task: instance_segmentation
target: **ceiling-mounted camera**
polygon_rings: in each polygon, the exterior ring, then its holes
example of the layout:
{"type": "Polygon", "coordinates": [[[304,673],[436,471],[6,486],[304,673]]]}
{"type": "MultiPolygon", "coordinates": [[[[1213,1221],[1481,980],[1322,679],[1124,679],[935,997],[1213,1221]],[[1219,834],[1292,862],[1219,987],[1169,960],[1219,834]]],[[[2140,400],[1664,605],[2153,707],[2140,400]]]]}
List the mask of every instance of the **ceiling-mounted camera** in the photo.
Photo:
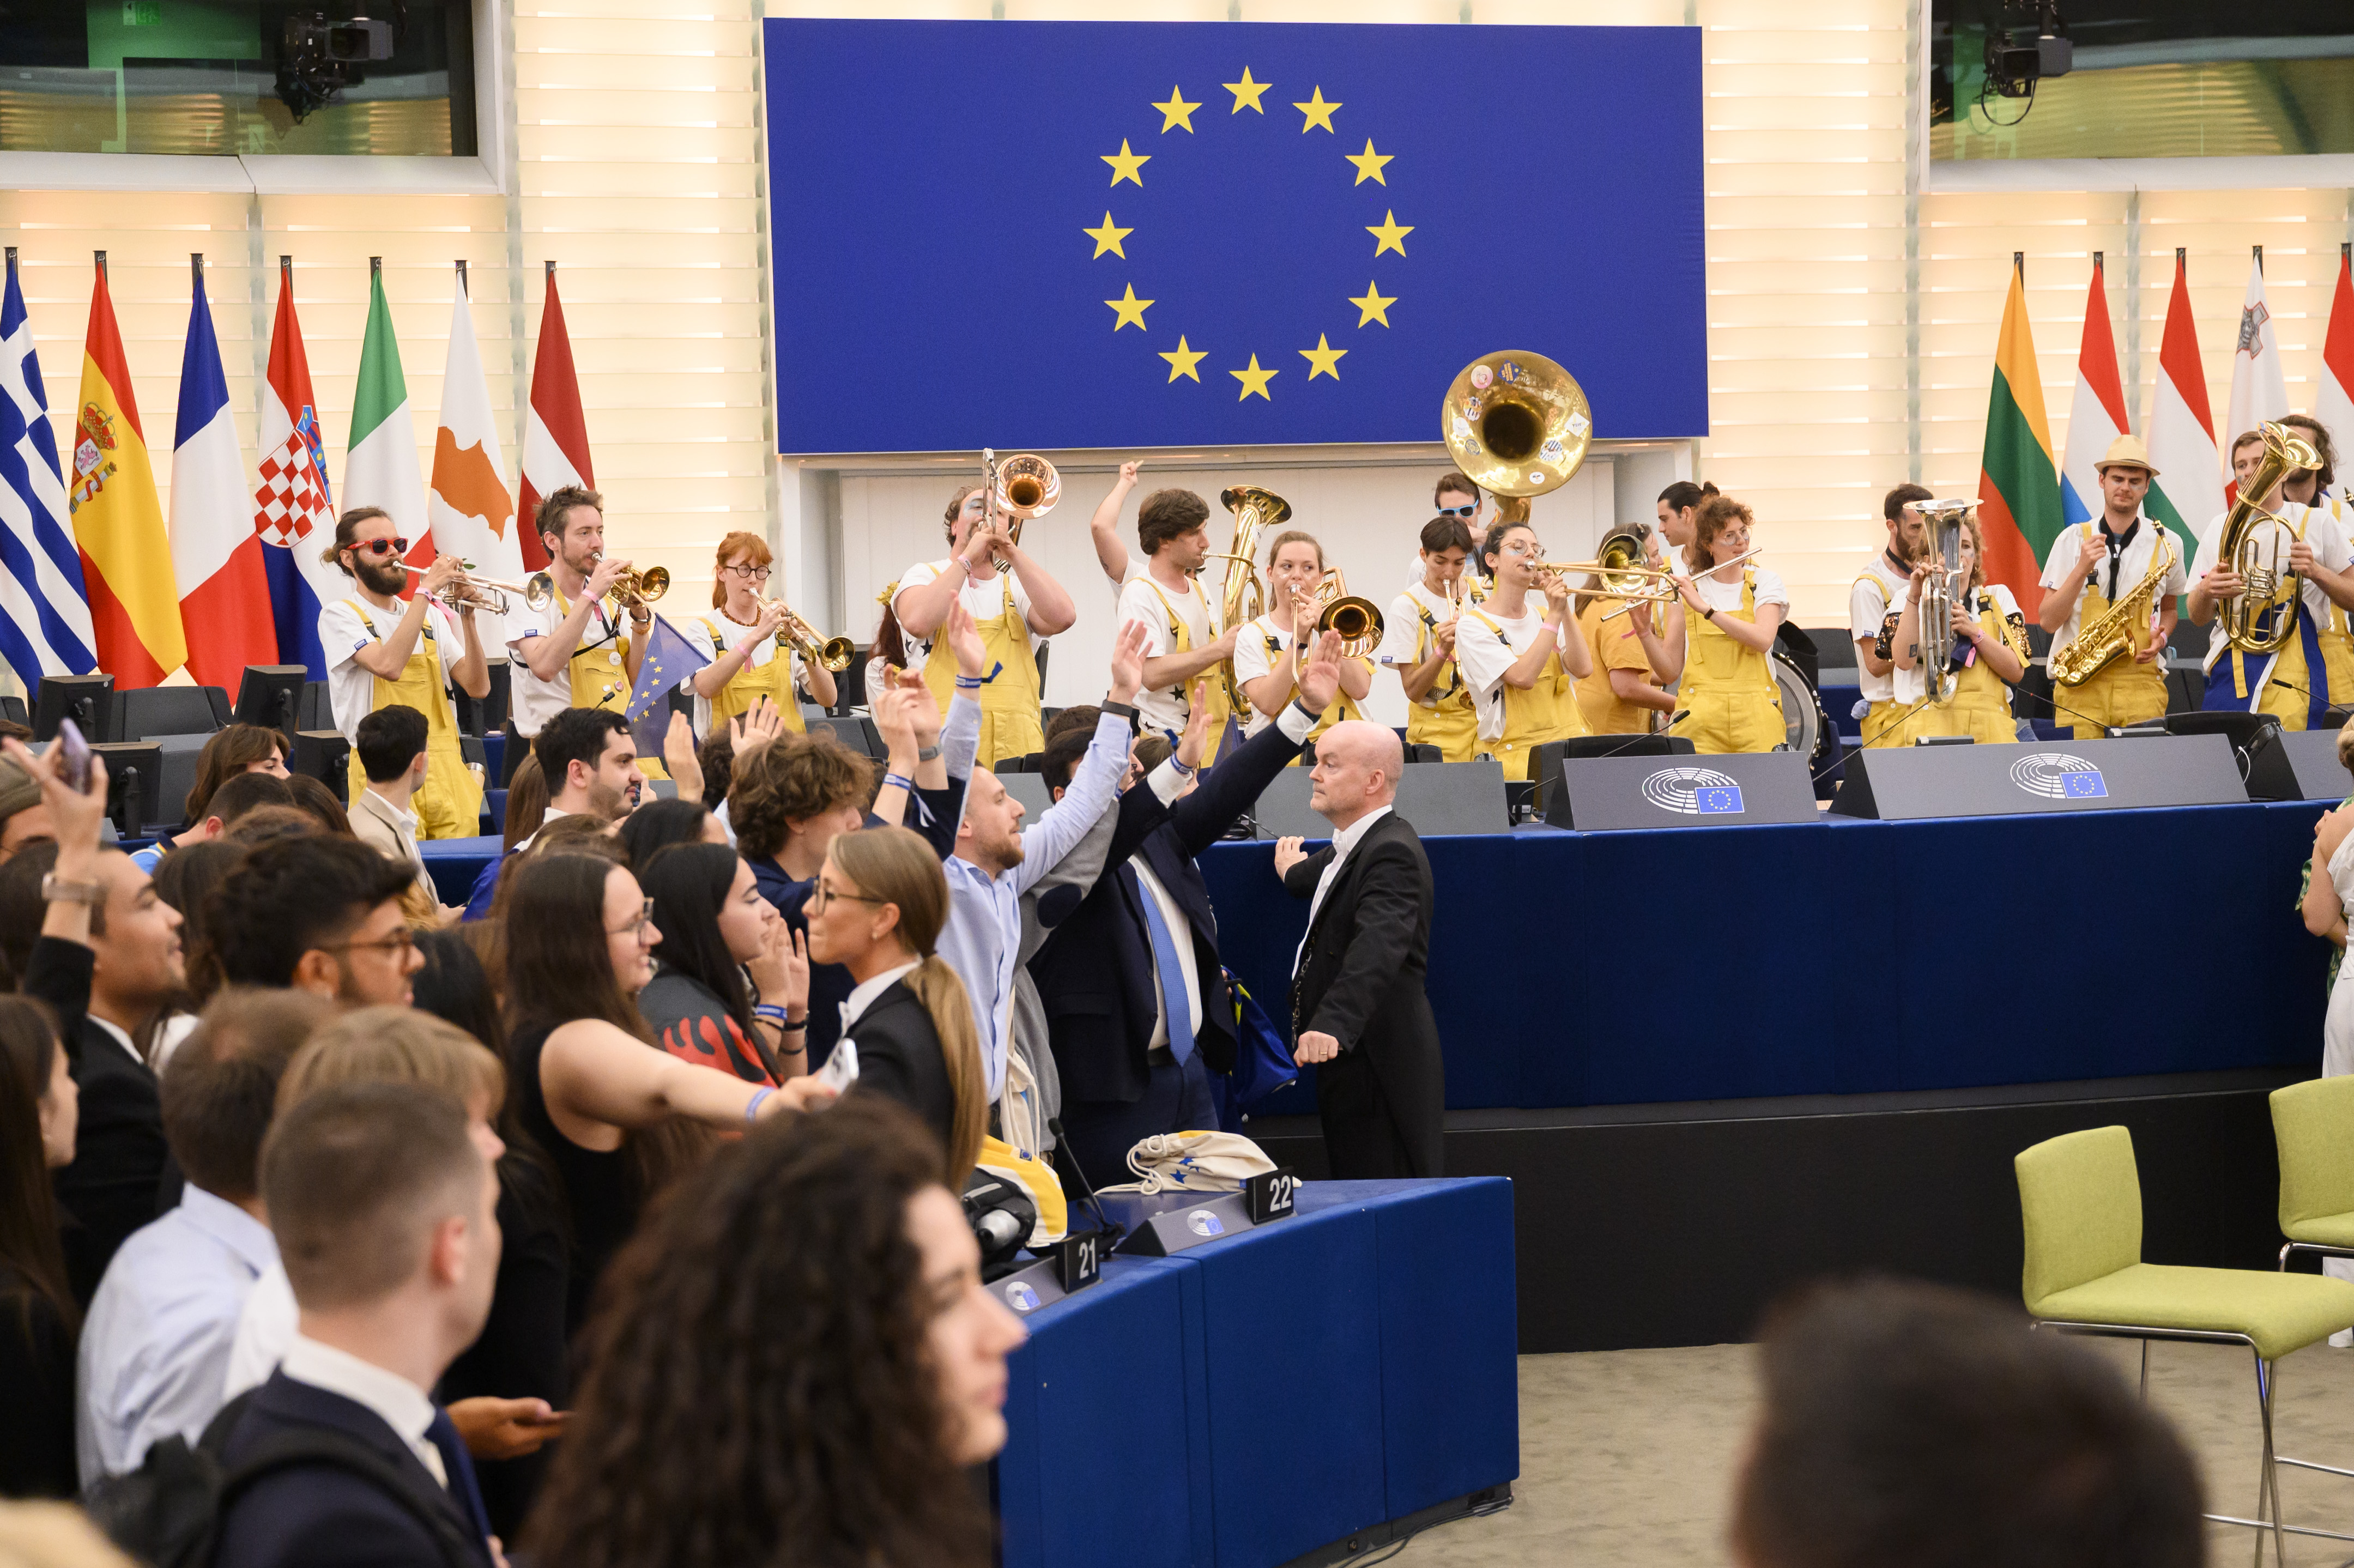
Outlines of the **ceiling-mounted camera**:
{"type": "Polygon", "coordinates": [[[2004,0],[2001,17],[1988,31],[1985,48],[1986,94],[2031,101],[2039,79],[2066,75],[2073,67],[2073,45],[2056,0],[2004,0]]]}
{"type": "Polygon", "coordinates": [[[299,125],[311,112],[331,102],[343,88],[365,81],[364,65],[392,58],[405,31],[406,5],[396,0],[393,21],[361,16],[331,21],[324,11],[288,16],[282,29],[275,94],[299,125]]]}

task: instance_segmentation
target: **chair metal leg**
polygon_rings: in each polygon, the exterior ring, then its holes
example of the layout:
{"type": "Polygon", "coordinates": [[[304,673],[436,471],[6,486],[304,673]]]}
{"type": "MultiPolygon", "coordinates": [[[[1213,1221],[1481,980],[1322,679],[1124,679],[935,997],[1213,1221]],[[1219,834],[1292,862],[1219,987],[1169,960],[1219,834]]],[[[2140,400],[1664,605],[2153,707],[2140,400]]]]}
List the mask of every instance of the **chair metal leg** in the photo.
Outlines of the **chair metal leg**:
{"type": "Polygon", "coordinates": [[[2139,1394],[2141,1401],[2146,1404],[2147,1400],[2151,1340],[2144,1338],[2140,1342],[2140,1364],[2139,1394]]]}

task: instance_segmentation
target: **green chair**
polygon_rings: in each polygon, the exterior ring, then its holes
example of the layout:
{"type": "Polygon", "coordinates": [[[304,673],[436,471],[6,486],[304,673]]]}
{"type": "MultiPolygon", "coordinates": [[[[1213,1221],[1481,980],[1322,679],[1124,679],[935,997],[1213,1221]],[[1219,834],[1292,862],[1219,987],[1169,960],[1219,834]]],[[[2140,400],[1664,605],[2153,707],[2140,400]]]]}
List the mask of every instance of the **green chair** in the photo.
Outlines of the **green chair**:
{"type": "Polygon", "coordinates": [[[2064,1135],[2033,1146],[2015,1157],[2025,1237],[2023,1294],[2027,1308],[2041,1326],[2066,1332],[2139,1339],[2142,1342],[2141,1385],[2147,1396],[2149,1341],[2156,1340],[2245,1344],[2253,1351],[2263,1436],[2259,1498],[2254,1519],[2210,1513],[2207,1518],[2270,1533],[2276,1561],[2285,1563],[2285,1532],[2354,1542],[2354,1535],[2282,1522],[2274,1432],[2274,1364],[2280,1358],[2354,1325],[2354,1284],[2310,1276],[2145,1264],[2140,1259],[2142,1220],[2137,1172],[2129,1131],[2119,1126],[2064,1135]]]}
{"type": "Polygon", "coordinates": [[[2354,1075],[2310,1080],[2273,1092],[2270,1098],[2280,1169],[2279,1226],[2286,1241],[2279,1256],[2284,1271],[2292,1254],[2302,1251],[2326,1256],[2354,1257],[2354,1075]]]}

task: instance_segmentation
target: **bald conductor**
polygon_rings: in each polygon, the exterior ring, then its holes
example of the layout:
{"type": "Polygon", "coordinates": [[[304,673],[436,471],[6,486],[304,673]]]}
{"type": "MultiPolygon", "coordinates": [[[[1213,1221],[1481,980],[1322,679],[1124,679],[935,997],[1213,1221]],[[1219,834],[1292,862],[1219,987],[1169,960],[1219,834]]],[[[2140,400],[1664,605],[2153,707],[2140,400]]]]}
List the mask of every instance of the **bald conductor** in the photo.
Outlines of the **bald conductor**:
{"type": "Polygon", "coordinates": [[[1335,830],[1330,845],[1309,855],[1296,838],[1278,842],[1276,867],[1292,895],[1310,900],[1308,930],[1297,955],[1289,1011],[1299,1062],[1318,1065],[1317,1092],[1331,1177],[1342,1180],[1440,1176],[1444,1077],[1437,1029],[1425,989],[1433,902],[1431,872],[1416,830],[1392,809],[1404,758],[1395,732],[1364,721],[1347,721],[1318,738],[1310,804],[1335,830]]]}

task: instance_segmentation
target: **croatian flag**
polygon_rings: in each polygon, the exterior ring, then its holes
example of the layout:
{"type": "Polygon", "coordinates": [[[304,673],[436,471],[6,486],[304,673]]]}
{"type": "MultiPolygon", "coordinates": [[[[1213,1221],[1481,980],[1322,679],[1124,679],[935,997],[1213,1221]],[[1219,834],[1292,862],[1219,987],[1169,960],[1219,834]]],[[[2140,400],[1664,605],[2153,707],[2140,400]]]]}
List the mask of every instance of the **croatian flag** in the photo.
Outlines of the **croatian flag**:
{"type": "Polygon", "coordinates": [[[323,440],[292,292],[292,257],[281,256],[281,294],[272,336],[259,433],[260,471],[254,499],[256,529],[265,547],[262,553],[273,607],[280,663],[307,665],[311,680],[326,679],[325,661],[317,635],[322,604],[353,591],[339,568],[318,558],[334,538],[334,514],[323,453],[323,440]]]}
{"type": "Polygon", "coordinates": [[[273,611],[260,542],[246,497],[240,449],[198,258],[194,264],[194,293],[177,403],[170,505],[169,535],[187,646],[187,669],[198,683],[237,691],[245,665],[280,662],[273,611]]]}
{"type": "Polygon", "coordinates": [[[6,258],[5,294],[0,294],[0,653],[28,692],[45,673],[87,673],[96,667],[94,631],[44,387],[19,281],[15,249],[6,258]]]}

